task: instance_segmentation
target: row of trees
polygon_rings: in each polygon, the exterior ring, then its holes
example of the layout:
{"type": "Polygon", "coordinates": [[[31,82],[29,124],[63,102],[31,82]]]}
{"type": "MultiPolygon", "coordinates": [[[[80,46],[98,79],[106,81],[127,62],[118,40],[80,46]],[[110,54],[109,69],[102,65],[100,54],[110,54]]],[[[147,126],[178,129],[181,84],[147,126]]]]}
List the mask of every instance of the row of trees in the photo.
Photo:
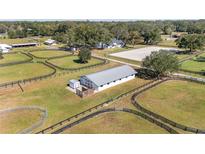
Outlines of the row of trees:
{"type": "Polygon", "coordinates": [[[77,27],[83,27],[86,25],[90,27],[100,28],[106,30],[108,34],[114,35],[118,39],[122,39],[126,43],[131,40],[131,42],[136,42],[129,38],[135,34],[133,38],[139,37],[143,37],[144,41],[148,44],[153,43],[159,41],[159,34],[170,34],[174,31],[179,32],[187,32],[190,34],[201,34],[205,32],[205,20],[201,20],[193,21],[189,20],[165,21],[158,20],[160,21],[144,21],[122,22],[88,22],[90,21],[80,22],[65,21],[59,22],[20,22],[0,22],[0,33],[8,33],[9,38],[15,38],[31,36],[55,36],[58,40],[62,41],[66,41],[63,36],[69,31],[75,31],[80,28],[77,27]]]}

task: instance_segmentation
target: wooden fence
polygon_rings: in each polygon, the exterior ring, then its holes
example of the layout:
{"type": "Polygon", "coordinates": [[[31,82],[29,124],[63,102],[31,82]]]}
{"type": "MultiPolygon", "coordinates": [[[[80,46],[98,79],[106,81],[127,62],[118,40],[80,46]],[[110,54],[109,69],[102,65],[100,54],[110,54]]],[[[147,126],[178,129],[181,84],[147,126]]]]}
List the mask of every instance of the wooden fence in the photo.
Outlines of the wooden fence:
{"type": "MultiPolygon", "coordinates": [[[[156,86],[160,84],[162,82],[158,82],[160,83],[157,83],[147,87],[142,90],[137,92],[132,96],[131,101],[134,106],[139,110],[144,113],[148,114],[148,115],[160,120],[168,124],[169,124],[174,127],[181,129],[185,131],[188,131],[194,133],[203,133],[204,135],[205,131],[205,130],[203,130],[199,129],[186,126],[182,124],[180,124],[164,117],[145,108],[141,105],[140,104],[136,99],[137,96],[147,90],[156,86]]],[[[165,79],[163,82],[166,81],[165,79]]],[[[171,79],[166,79],[169,80],[171,79]]]]}

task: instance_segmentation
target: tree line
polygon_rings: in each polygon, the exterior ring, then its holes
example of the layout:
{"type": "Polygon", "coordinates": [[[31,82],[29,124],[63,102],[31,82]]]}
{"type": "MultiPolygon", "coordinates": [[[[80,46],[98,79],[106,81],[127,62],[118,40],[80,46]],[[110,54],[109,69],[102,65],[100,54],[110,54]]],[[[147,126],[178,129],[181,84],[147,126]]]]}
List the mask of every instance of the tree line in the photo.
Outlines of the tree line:
{"type": "Polygon", "coordinates": [[[126,44],[128,43],[133,45],[137,43],[141,38],[145,44],[157,44],[160,40],[160,34],[165,34],[169,35],[173,32],[186,32],[189,34],[201,34],[205,33],[205,20],[178,20],[174,21],[170,20],[157,20],[155,21],[144,21],[122,22],[102,22],[80,21],[67,21],[45,22],[32,22],[28,21],[10,22],[0,22],[0,33],[7,33],[9,38],[21,38],[33,36],[51,36],[60,42],[68,43],[70,45],[78,46],[87,45],[92,46],[98,41],[108,42],[110,38],[114,38],[123,40],[126,44]]]}

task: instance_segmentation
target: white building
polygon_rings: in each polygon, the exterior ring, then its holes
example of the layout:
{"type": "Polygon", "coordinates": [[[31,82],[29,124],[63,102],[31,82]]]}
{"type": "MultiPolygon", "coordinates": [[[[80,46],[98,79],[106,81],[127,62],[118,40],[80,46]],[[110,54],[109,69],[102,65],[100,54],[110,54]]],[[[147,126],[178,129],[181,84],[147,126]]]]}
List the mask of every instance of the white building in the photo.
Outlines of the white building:
{"type": "Polygon", "coordinates": [[[48,45],[52,45],[56,44],[56,41],[52,39],[49,39],[45,41],[44,44],[48,45]]]}
{"type": "Polygon", "coordinates": [[[8,51],[12,49],[12,46],[5,44],[0,44],[0,50],[4,53],[10,52],[8,51]]]}
{"type": "Polygon", "coordinates": [[[94,89],[95,92],[101,91],[119,84],[126,82],[135,78],[135,76],[137,73],[133,68],[127,65],[122,65],[124,66],[121,66],[106,70],[91,74],[83,76],[80,77],[80,84],[91,89],[94,89]]]}
{"type": "Polygon", "coordinates": [[[121,40],[119,40],[115,38],[113,39],[108,43],[107,44],[102,42],[99,42],[96,46],[97,49],[114,48],[121,48],[125,46],[125,43],[121,40]]]}
{"type": "Polygon", "coordinates": [[[73,89],[79,88],[80,86],[80,82],[77,80],[73,80],[75,79],[69,81],[69,86],[73,89]]]}

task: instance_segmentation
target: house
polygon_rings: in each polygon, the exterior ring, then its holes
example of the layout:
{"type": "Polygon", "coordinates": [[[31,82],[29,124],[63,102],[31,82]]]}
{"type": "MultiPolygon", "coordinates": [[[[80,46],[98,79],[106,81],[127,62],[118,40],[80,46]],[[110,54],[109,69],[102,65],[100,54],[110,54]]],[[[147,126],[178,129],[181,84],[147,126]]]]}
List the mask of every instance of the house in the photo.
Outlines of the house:
{"type": "Polygon", "coordinates": [[[45,41],[44,44],[48,45],[52,45],[56,44],[56,41],[52,39],[49,39],[45,41]]]}
{"type": "Polygon", "coordinates": [[[127,65],[122,65],[124,66],[121,66],[113,68],[95,73],[90,74],[86,75],[80,77],[80,84],[88,88],[89,89],[93,89],[95,93],[96,92],[101,91],[119,84],[126,82],[135,78],[135,76],[137,73],[133,68],[127,65]]]}
{"type": "Polygon", "coordinates": [[[121,40],[119,40],[115,38],[111,40],[110,43],[106,43],[108,44],[101,42],[99,42],[96,46],[97,49],[114,48],[117,48],[115,47],[121,48],[125,46],[125,43],[121,40]]]}
{"type": "Polygon", "coordinates": [[[10,52],[8,51],[12,49],[12,46],[5,44],[0,44],[0,50],[4,53],[10,52]]]}
{"type": "Polygon", "coordinates": [[[28,47],[37,46],[39,44],[37,43],[23,43],[19,44],[14,44],[10,45],[12,46],[12,48],[24,47],[28,47]]]}
{"type": "Polygon", "coordinates": [[[121,48],[125,46],[125,44],[122,40],[114,39],[116,38],[112,39],[108,46],[108,48],[117,48],[115,47],[121,48]]]}

